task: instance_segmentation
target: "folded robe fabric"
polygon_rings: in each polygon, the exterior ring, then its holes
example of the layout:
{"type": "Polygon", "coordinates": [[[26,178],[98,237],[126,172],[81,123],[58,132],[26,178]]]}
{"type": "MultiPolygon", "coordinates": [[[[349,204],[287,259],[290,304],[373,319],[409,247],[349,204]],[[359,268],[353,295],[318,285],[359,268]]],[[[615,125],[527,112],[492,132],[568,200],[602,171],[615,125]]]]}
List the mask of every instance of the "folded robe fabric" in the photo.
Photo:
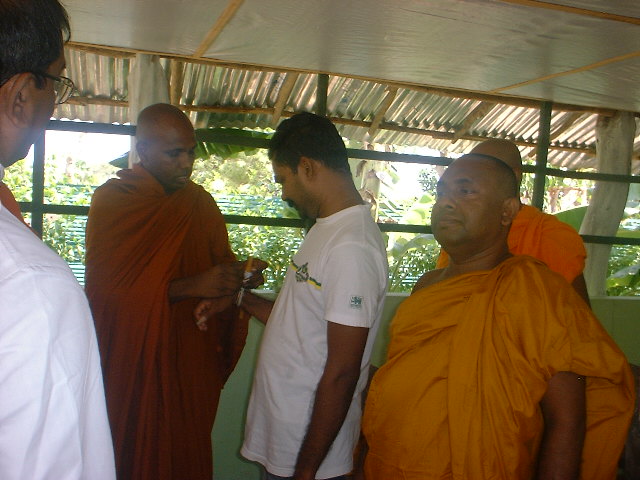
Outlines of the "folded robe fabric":
{"type": "Polygon", "coordinates": [[[368,396],[363,422],[363,431],[370,447],[365,466],[368,480],[467,479],[529,480],[532,476],[544,426],[539,404],[549,379],[557,372],[570,371],[586,378],[587,431],[583,453],[581,480],[614,480],[634,403],[633,379],[626,359],[583,301],[562,278],[531,257],[515,255],[494,269],[454,277],[417,291],[401,304],[391,326],[391,339],[387,361],[375,374],[368,396]]]}
{"type": "MultiPolygon", "coordinates": [[[[584,271],[586,251],[580,235],[569,225],[559,220],[554,216],[542,212],[531,206],[523,205],[514,219],[509,231],[508,240],[509,250],[515,255],[528,255],[542,261],[552,270],[561,275],[570,283],[584,271]]],[[[437,262],[437,268],[443,268],[449,264],[449,257],[442,249],[437,262]]]]}
{"type": "Polygon", "coordinates": [[[236,260],[229,247],[224,219],[210,195],[191,181],[182,189],[168,195],[154,178],[137,164],[132,170],[121,170],[118,176],[97,189],[92,200],[87,227],[86,290],[93,312],[101,354],[109,415],[114,441],[119,480],[210,479],[212,474],[211,431],[221,389],[241,353],[247,333],[247,321],[238,321],[237,312],[230,308],[210,320],[208,331],[202,332],[194,324],[193,311],[198,299],[189,299],[169,304],[168,289],[170,281],[200,273],[217,264],[236,260]]]}

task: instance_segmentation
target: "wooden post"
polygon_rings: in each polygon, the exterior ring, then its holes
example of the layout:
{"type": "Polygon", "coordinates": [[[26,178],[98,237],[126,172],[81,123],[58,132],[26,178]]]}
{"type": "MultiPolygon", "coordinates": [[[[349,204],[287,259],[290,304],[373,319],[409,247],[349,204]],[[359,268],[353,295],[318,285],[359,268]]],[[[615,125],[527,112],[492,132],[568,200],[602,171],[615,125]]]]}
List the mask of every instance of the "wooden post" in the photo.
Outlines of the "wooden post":
{"type": "MultiPolygon", "coordinates": [[[[596,128],[596,144],[598,168],[599,173],[630,174],[634,138],[636,125],[633,113],[627,112],[619,112],[612,117],[598,117],[596,128]]],[[[596,181],[594,190],[580,230],[580,234],[591,235],[616,236],[628,197],[629,183],[605,181],[596,181]]],[[[612,245],[602,244],[586,244],[587,254],[587,260],[585,270],[585,277],[588,289],[590,295],[605,295],[608,263],[612,245]]]]}

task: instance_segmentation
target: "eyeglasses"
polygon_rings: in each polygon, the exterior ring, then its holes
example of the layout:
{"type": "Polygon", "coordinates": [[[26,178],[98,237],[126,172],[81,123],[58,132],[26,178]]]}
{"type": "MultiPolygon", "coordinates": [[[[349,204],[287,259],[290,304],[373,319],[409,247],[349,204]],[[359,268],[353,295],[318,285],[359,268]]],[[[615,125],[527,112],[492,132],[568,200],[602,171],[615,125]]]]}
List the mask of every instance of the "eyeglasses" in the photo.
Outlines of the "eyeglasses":
{"type": "Polygon", "coordinates": [[[64,76],[54,76],[45,72],[37,71],[31,71],[32,74],[50,79],[54,82],[55,104],[62,104],[68,101],[71,96],[76,89],[75,85],[72,80],[64,76]]]}

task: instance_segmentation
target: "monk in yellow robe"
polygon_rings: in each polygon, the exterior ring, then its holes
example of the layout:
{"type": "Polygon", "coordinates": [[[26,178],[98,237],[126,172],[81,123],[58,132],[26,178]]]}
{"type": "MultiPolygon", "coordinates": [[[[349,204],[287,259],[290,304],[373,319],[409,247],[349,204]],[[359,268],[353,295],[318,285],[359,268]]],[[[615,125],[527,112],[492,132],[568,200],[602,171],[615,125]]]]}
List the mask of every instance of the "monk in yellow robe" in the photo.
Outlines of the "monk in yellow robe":
{"type": "Polygon", "coordinates": [[[399,308],[391,326],[391,338],[387,361],[375,374],[368,394],[363,421],[363,431],[368,447],[363,469],[357,473],[368,480],[507,480],[554,479],[614,480],[633,409],[633,378],[624,356],[577,294],[564,279],[530,256],[512,256],[506,241],[509,226],[519,207],[516,178],[507,166],[495,158],[468,154],[453,162],[438,182],[437,199],[432,215],[434,234],[452,260],[446,268],[428,272],[419,280],[419,287],[399,308]]]}
{"type": "MultiPolygon", "coordinates": [[[[560,274],[569,282],[585,301],[589,303],[583,272],[585,264],[586,252],[582,239],[573,227],[559,220],[555,216],[544,213],[534,207],[521,204],[518,212],[512,223],[507,239],[510,253],[531,256],[542,261],[552,270],[560,274]]],[[[491,139],[480,143],[470,153],[489,155],[500,159],[512,168],[520,185],[522,177],[522,160],[517,146],[508,140],[496,139],[491,139]]],[[[443,268],[449,263],[449,257],[445,251],[441,251],[435,268],[443,268]]]]}
{"type": "Polygon", "coordinates": [[[230,250],[224,219],[213,199],[203,188],[190,181],[196,143],[193,128],[188,118],[175,107],[158,103],[140,112],[136,136],[140,163],[118,173],[119,178],[110,180],[96,190],[90,209],[87,228],[86,290],[94,316],[103,369],[109,417],[114,441],[118,480],[210,480],[212,476],[211,432],[221,390],[241,353],[247,331],[247,319],[240,320],[231,302],[243,282],[243,266],[230,250]],[[201,298],[216,298],[221,311],[210,319],[206,330],[199,329],[192,314],[201,298]]]}

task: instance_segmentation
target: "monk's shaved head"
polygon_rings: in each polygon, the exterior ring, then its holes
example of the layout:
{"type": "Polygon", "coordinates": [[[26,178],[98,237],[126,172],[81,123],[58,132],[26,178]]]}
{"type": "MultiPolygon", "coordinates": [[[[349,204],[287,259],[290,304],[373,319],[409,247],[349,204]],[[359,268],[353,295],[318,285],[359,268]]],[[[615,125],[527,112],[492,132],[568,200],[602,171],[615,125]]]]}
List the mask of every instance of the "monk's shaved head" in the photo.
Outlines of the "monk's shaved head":
{"type": "Polygon", "coordinates": [[[519,187],[515,172],[504,162],[499,158],[487,154],[475,153],[470,153],[455,160],[451,165],[457,164],[460,165],[467,164],[470,162],[477,162],[484,163],[490,171],[490,179],[493,180],[496,195],[501,199],[519,196],[518,187],[519,187]]]}
{"type": "Polygon", "coordinates": [[[479,144],[471,150],[470,154],[479,154],[486,155],[497,158],[509,166],[515,173],[518,184],[521,182],[522,172],[522,160],[520,152],[517,146],[511,141],[500,139],[489,139],[479,144]]]}
{"type": "Polygon", "coordinates": [[[174,106],[167,104],[155,104],[144,109],[139,113],[136,134],[136,147],[140,160],[140,165],[155,177],[168,194],[185,187],[188,183],[192,170],[195,157],[196,142],[194,129],[188,117],[180,110],[174,106]]]}
{"type": "Polygon", "coordinates": [[[457,261],[492,251],[509,252],[506,241],[510,225],[520,207],[517,195],[517,184],[514,172],[503,162],[495,157],[479,154],[468,154],[454,160],[439,179],[436,190],[437,196],[432,212],[431,220],[434,236],[448,254],[457,261]]]}
{"type": "Polygon", "coordinates": [[[137,121],[136,137],[138,141],[144,141],[151,140],[162,134],[164,129],[168,128],[185,128],[188,130],[193,130],[191,122],[187,116],[178,108],[169,104],[159,103],[147,107],[140,112],[137,121]]]}

